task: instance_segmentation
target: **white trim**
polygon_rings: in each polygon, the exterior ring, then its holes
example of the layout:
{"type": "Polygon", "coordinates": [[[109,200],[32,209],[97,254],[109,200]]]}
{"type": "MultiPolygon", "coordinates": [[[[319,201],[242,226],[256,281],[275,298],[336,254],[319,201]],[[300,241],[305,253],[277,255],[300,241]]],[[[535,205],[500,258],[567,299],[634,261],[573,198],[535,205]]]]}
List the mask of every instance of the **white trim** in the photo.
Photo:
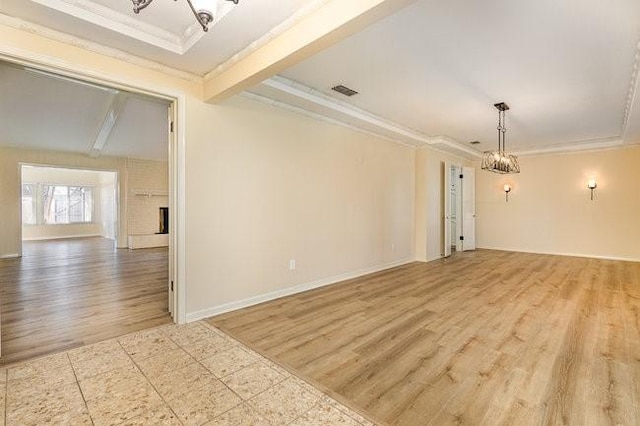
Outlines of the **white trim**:
{"type": "MultiPolygon", "coordinates": [[[[480,152],[472,148],[470,148],[454,139],[445,135],[431,136],[431,146],[439,144],[445,145],[457,151],[461,151],[465,154],[469,155],[474,158],[480,159],[483,156],[480,152]]],[[[452,152],[441,149],[443,151],[452,154],[452,152]]],[[[454,155],[461,156],[459,153],[454,153],[454,155]]]]}
{"type": "Polygon", "coordinates": [[[606,138],[583,141],[573,143],[570,145],[558,145],[532,149],[519,151],[514,151],[513,154],[524,157],[529,156],[548,154],[567,153],[571,152],[599,150],[613,148],[622,147],[624,144],[622,140],[618,137],[613,137],[611,138],[606,138]]]}
{"type": "Polygon", "coordinates": [[[443,259],[446,257],[442,255],[437,255],[430,258],[425,259],[427,260],[417,260],[415,261],[423,262],[425,263],[434,261],[443,259]]]}
{"type": "MultiPolygon", "coordinates": [[[[182,92],[152,85],[146,82],[119,77],[114,77],[102,71],[93,71],[77,64],[70,64],[50,56],[35,54],[27,50],[8,48],[0,43],[0,59],[48,71],[82,79],[99,84],[105,84],[121,90],[144,94],[168,100],[175,105],[176,113],[175,127],[177,128],[174,156],[177,166],[175,171],[176,187],[174,201],[170,206],[176,216],[177,225],[175,234],[176,248],[176,259],[177,269],[176,274],[177,299],[175,320],[179,323],[186,323],[186,250],[185,246],[186,234],[186,177],[185,173],[186,141],[185,123],[186,119],[186,95],[182,92]]],[[[126,197],[122,197],[126,208],[126,197]]],[[[122,177],[118,176],[119,185],[122,177]]]]}
{"type": "Polygon", "coordinates": [[[101,234],[91,233],[93,234],[73,234],[69,235],[51,236],[41,237],[23,238],[22,241],[29,241],[50,240],[56,240],[71,239],[82,238],[97,237],[101,237],[101,234]]]}
{"type": "Polygon", "coordinates": [[[310,0],[300,9],[288,18],[258,39],[249,44],[249,45],[209,72],[204,75],[204,81],[207,82],[213,79],[234,65],[262,47],[272,40],[291,28],[316,11],[331,0],[310,0]]]}
{"type": "MultiPolygon", "coordinates": [[[[276,75],[262,82],[262,86],[269,88],[340,115],[340,118],[330,117],[320,112],[279,100],[274,97],[260,93],[245,92],[245,96],[282,108],[301,113],[314,118],[351,128],[398,143],[416,147],[428,146],[439,151],[469,159],[478,159],[482,156],[480,152],[446,135],[439,135],[429,136],[358,108],[344,101],[336,99],[310,87],[281,76],[276,75]],[[378,131],[355,124],[354,119],[358,122],[375,127],[378,131]]],[[[621,147],[625,145],[620,136],[606,138],[578,141],[563,145],[554,145],[517,151],[513,154],[523,157],[539,155],[600,150],[621,147]]]]}
{"type": "Polygon", "coordinates": [[[632,258],[617,256],[607,256],[588,254],[570,253],[566,253],[546,251],[541,251],[518,249],[512,249],[495,247],[487,246],[479,246],[476,248],[480,249],[502,251],[515,252],[536,254],[561,256],[570,257],[575,257],[596,259],[603,260],[625,261],[632,262],[640,262],[640,258],[632,258]]]}
{"type": "Polygon", "coordinates": [[[260,83],[266,86],[315,104],[375,126],[393,133],[410,139],[421,145],[432,143],[432,139],[428,136],[397,124],[344,102],[328,96],[323,93],[312,88],[293,81],[280,76],[275,76],[260,83]]]}
{"type": "Polygon", "coordinates": [[[388,269],[414,262],[415,258],[407,258],[398,261],[359,270],[354,272],[350,272],[297,285],[283,289],[240,300],[201,310],[187,314],[187,322],[191,322],[247,307],[314,289],[338,283],[347,280],[382,271],[388,269]]]}
{"type": "Polygon", "coordinates": [[[171,206],[176,218],[177,228],[177,233],[172,233],[175,250],[175,276],[176,280],[175,297],[175,320],[180,324],[187,323],[186,302],[186,287],[187,283],[186,272],[186,125],[186,96],[178,93],[174,107],[175,123],[174,130],[173,156],[171,160],[175,166],[175,189],[171,206]]]}
{"type": "Polygon", "coordinates": [[[312,88],[280,76],[275,76],[262,82],[261,85],[276,90],[304,101],[309,102],[321,108],[325,108],[347,118],[343,120],[327,116],[319,112],[285,102],[263,94],[250,92],[248,96],[279,107],[289,109],[316,118],[351,128],[402,144],[416,147],[425,146],[444,145],[449,148],[467,155],[474,158],[481,158],[481,153],[447,136],[441,135],[429,136],[353,106],[346,102],[334,98],[312,88]],[[353,119],[378,129],[379,131],[369,129],[353,123],[353,119]]]}
{"type": "MultiPolygon", "coordinates": [[[[115,32],[153,46],[181,55],[185,54],[206,34],[196,20],[186,28],[182,34],[176,34],[154,25],[146,23],[138,19],[112,9],[90,0],[31,0],[31,1],[60,12],[115,32]]],[[[214,21],[209,24],[209,28],[218,23],[232,9],[231,5],[225,4],[216,11],[214,21]]]]}
{"type": "Polygon", "coordinates": [[[392,142],[416,149],[416,144],[410,144],[400,140],[392,138],[386,135],[381,134],[355,126],[355,125],[338,120],[295,106],[261,95],[246,91],[240,93],[241,96],[263,103],[312,118],[321,121],[347,128],[392,142]]]}
{"type": "Polygon", "coordinates": [[[18,258],[22,256],[21,255],[17,253],[14,253],[10,254],[0,255],[0,259],[18,258]]]}
{"type": "MultiPolygon", "coordinates": [[[[190,72],[183,71],[164,65],[154,61],[141,58],[118,49],[109,47],[36,24],[0,13],[0,25],[3,25],[73,46],[77,47],[138,66],[159,72],[177,78],[196,83],[203,83],[202,77],[190,72]]],[[[37,58],[29,52],[11,49],[6,46],[0,46],[3,54],[19,57],[25,57],[40,63],[46,63],[50,66],[60,67],[61,65],[59,60],[52,56],[47,62],[37,58]]],[[[105,77],[103,82],[110,84],[111,78],[105,77]]],[[[86,74],[85,79],[91,75],[86,74]]],[[[73,68],[69,71],[72,72],[73,68]]]]}

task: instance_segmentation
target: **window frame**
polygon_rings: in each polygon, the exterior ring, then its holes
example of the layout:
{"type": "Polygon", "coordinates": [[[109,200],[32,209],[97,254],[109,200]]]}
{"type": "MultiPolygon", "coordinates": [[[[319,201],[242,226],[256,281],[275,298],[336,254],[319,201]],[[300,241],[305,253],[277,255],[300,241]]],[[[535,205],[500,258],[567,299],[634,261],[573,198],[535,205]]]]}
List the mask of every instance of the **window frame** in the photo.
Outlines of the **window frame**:
{"type": "MultiPolygon", "coordinates": [[[[33,195],[35,210],[35,223],[26,223],[22,222],[22,226],[52,226],[81,225],[96,224],[96,196],[95,185],[79,184],[61,184],[45,182],[25,182],[21,185],[32,185],[35,191],[33,195]],[[54,187],[54,192],[56,187],[65,187],[66,191],[67,207],[66,206],[68,222],[54,223],[45,223],[44,199],[43,188],[46,187],[54,187]],[[91,197],[91,207],[90,212],[91,220],[72,221],[70,211],[71,202],[70,188],[90,189],[91,197]]],[[[82,197],[82,215],[84,218],[86,212],[84,207],[86,194],[84,191],[82,197]]]]}

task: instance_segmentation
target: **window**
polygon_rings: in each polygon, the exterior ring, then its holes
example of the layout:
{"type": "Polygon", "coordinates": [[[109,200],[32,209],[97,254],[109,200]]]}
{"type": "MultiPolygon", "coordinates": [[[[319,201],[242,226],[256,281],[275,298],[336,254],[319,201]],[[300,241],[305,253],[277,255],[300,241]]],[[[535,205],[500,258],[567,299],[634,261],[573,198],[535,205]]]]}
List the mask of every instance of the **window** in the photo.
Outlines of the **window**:
{"type": "Polygon", "coordinates": [[[36,224],[36,209],[35,184],[22,184],[22,220],[23,224],[36,224]]]}
{"type": "Polygon", "coordinates": [[[23,207],[23,224],[55,224],[90,223],[93,219],[93,188],[88,186],[73,186],[41,184],[24,184],[22,201],[23,207]]]}

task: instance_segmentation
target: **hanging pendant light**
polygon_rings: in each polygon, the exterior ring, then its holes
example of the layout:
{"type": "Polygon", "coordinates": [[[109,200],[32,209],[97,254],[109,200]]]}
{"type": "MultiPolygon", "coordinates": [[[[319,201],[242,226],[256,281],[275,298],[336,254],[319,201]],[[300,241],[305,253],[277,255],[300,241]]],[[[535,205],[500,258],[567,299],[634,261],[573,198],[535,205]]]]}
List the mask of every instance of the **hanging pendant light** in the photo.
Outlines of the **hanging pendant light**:
{"type": "Polygon", "coordinates": [[[498,133],[498,151],[484,151],[482,159],[482,169],[501,174],[509,174],[520,173],[520,169],[517,158],[514,154],[507,154],[505,145],[506,139],[506,122],[505,113],[510,107],[504,102],[501,102],[493,105],[499,110],[498,133]]]}
{"type": "MultiPolygon", "coordinates": [[[[215,17],[217,10],[217,0],[187,0],[188,3],[195,17],[202,27],[203,31],[207,32],[209,23],[211,23],[215,17]]],[[[153,0],[132,0],[134,13],[138,14],[142,10],[151,4],[153,0]]],[[[230,1],[237,5],[240,0],[225,0],[230,1]]]]}

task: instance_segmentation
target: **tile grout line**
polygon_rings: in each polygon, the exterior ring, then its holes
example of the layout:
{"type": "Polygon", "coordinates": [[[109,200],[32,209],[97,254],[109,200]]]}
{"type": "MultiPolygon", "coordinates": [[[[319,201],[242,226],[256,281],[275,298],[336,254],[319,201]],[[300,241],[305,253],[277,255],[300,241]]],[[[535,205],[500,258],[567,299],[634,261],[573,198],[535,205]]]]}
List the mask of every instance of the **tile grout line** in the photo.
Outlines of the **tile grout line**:
{"type": "MultiPolygon", "coordinates": [[[[203,364],[187,351],[183,346],[179,344],[175,341],[169,336],[166,337],[170,340],[186,353],[198,364],[202,367],[207,371],[226,388],[230,391],[240,399],[241,403],[234,406],[216,416],[209,420],[213,420],[218,417],[219,417],[245,403],[246,401],[218,377],[203,364]]],[[[220,352],[217,353],[223,353],[228,351],[232,349],[228,349],[220,352]]],[[[202,324],[199,320],[197,323],[202,324]]],[[[201,389],[200,387],[196,389],[201,389]]],[[[204,387],[205,385],[201,386],[204,387]]]]}
{"type": "MultiPolygon", "coordinates": [[[[210,420],[213,420],[238,407],[246,404],[253,409],[253,408],[248,402],[253,399],[289,379],[289,377],[283,376],[283,379],[276,382],[272,385],[260,392],[252,396],[246,400],[226,384],[222,379],[216,375],[203,364],[192,355],[181,345],[176,342],[169,336],[167,336],[170,340],[183,350],[190,356],[201,366],[207,371],[226,388],[239,398],[241,402],[238,404],[219,414],[210,420]]],[[[218,334],[221,331],[203,321],[198,321],[193,324],[198,324],[208,330],[232,344],[232,347],[237,347],[242,346],[241,349],[250,349],[240,341],[236,340],[231,341],[228,337],[232,337],[225,333],[222,335],[218,334]]],[[[262,358],[271,364],[274,364],[269,360],[256,352],[255,351],[256,361],[250,365],[261,363],[272,370],[279,374],[279,372],[270,365],[264,362],[261,358],[262,358]]],[[[231,347],[225,351],[221,351],[211,355],[212,356],[230,351],[231,347]]],[[[203,360],[207,358],[206,356],[203,360]]]]}
{"type": "MultiPolygon", "coordinates": [[[[145,379],[153,389],[160,398],[164,404],[174,415],[176,419],[180,424],[184,425],[184,423],[174,411],[172,407],[171,407],[153,384],[135,361],[124,347],[118,338],[115,338],[118,344],[129,358],[135,367],[145,379]]],[[[140,417],[144,415],[144,413],[134,417],[133,419],[140,417]]],[[[154,329],[157,329],[165,326],[159,326],[154,329]]],[[[132,334],[139,333],[141,331],[131,333],[132,334]]],[[[145,331],[147,330],[140,330],[145,331]]]]}
{"type": "MultiPolygon", "coordinates": [[[[233,339],[235,343],[235,346],[242,346],[241,349],[248,353],[245,349],[248,349],[260,358],[266,361],[267,363],[259,359],[255,362],[261,362],[277,373],[281,374],[274,366],[279,368],[289,375],[289,377],[283,376],[285,378],[277,382],[270,386],[266,389],[254,395],[245,401],[243,399],[243,403],[247,403],[251,400],[265,393],[276,386],[294,377],[302,381],[317,391],[321,394],[310,408],[294,418],[287,425],[291,424],[302,417],[318,405],[320,404],[323,396],[331,397],[296,375],[291,373],[261,354],[252,350],[252,349],[242,342],[234,338],[220,329],[204,321],[200,321],[207,328],[212,329],[217,333],[223,333],[226,340],[233,339]]],[[[363,424],[346,413],[341,410],[338,410],[360,424],[363,424]]],[[[304,390],[303,388],[298,385],[297,386],[304,390]]],[[[252,409],[253,407],[249,404],[252,409]]]]}
{"type": "MultiPolygon", "coordinates": [[[[162,403],[162,408],[172,413],[177,423],[184,425],[184,421],[179,417],[142,368],[142,362],[160,354],[148,355],[136,362],[120,340],[150,330],[156,331],[160,338],[164,338],[186,354],[188,365],[197,365],[208,373],[228,391],[237,397],[239,402],[228,409],[217,414],[205,422],[219,418],[230,411],[244,406],[252,411],[261,418],[268,419],[259,411],[254,408],[250,401],[254,400],[260,396],[288,381],[293,385],[312,394],[315,398],[312,404],[286,424],[288,425],[302,418],[322,403],[325,399],[329,402],[334,400],[327,394],[258,352],[253,350],[242,342],[235,339],[226,333],[204,322],[194,323],[194,330],[206,331],[202,337],[195,334],[196,339],[192,341],[188,340],[185,346],[177,343],[176,338],[180,337],[180,331],[190,332],[178,327],[171,329],[175,325],[162,325],[153,329],[136,331],[113,339],[106,339],[113,341],[118,349],[124,352],[134,367],[133,371],[143,377],[146,382],[157,395],[162,403]],[[208,358],[227,353],[236,348],[251,355],[256,360],[249,365],[261,364],[277,374],[277,380],[265,389],[246,399],[241,396],[222,380],[233,372],[221,377],[217,375],[202,362],[208,358]],[[204,356],[198,359],[184,347],[194,346],[198,349],[194,352],[204,356]],[[224,340],[224,344],[216,345],[208,339],[211,337],[219,338],[224,340]],[[225,350],[217,351],[217,348],[228,346],[225,350]],[[173,339],[172,331],[177,331],[173,339]],[[310,386],[309,391],[303,385],[310,386]],[[208,348],[212,350],[201,351],[208,348]],[[300,379],[300,383],[295,382],[300,379]]],[[[75,383],[85,406],[86,413],[92,425],[97,423],[89,409],[87,399],[80,382],[78,369],[81,365],[75,365],[71,358],[71,352],[79,348],[63,351],[64,359],[71,368],[75,383]]],[[[8,417],[8,368],[4,368],[5,385],[4,420],[6,425],[8,417]]],[[[85,380],[115,371],[126,367],[115,367],[82,379],[85,380]]],[[[129,419],[116,423],[119,424],[140,418],[153,412],[148,410],[129,419]]],[[[354,418],[347,412],[342,410],[337,406],[330,405],[359,424],[363,424],[354,418]]],[[[199,392],[205,385],[189,390],[199,392]]],[[[96,355],[95,349],[90,355],[89,359],[96,355]]],[[[82,347],[86,348],[96,345],[93,343],[82,347]]],[[[71,410],[67,410],[60,414],[68,413],[72,414],[71,410]]],[[[170,370],[163,373],[167,374],[175,370],[170,370]]],[[[235,372],[242,370],[245,366],[235,372]]]]}
{"type": "MultiPolygon", "coordinates": [[[[208,421],[216,418],[241,405],[245,404],[249,400],[245,400],[232,389],[223,381],[198,360],[181,345],[174,340],[161,329],[168,326],[166,325],[162,325],[149,330],[155,330],[160,332],[168,339],[187,354],[194,362],[194,363],[199,365],[207,371],[227,389],[239,398],[241,402],[211,419],[207,420],[208,421]]],[[[157,389],[135,360],[131,356],[122,345],[118,339],[116,339],[125,352],[145,379],[152,387],[160,397],[165,404],[176,417],[181,424],[184,424],[177,414],[174,411],[157,389]]],[[[251,399],[287,379],[285,377],[284,379],[274,384],[274,385],[255,395],[250,398],[251,399]]],[[[218,352],[216,353],[223,353],[231,350],[231,348],[224,351],[218,352]]],[[[189,390],[198,390],[204,387],[205,385],[194,389],[189,390]]],[[[275,371],[271,366],[264,364],[268,367],[275,371]]],[[[214,333],[219,337],[224,338],[217,333],[214,333]]],[[[154,355],[144,358],[145,359],[151,358],[154,355]]],[[[254,364],[262,361],[258,359],[254,364]]],[[[231,342],[235,346],[239,346],[235,343],[231,342]]],[[[197,322],[202,326],[203,323],[197,322]]],[[[210,329],[210,327],[205,327],[203,328],[210,329]]]]}
{"type": "Polygon", "coordinates": [[[74,375],[75,380],[76,384],[77,385],[86,408],[87,412],[88,415],[91,421],[91,424],[95,426],[95,423],[91,414],[83,391],[76,373],[75,368],[69,356],[69,351],[66,351],[65,354],[74,375]]]}

